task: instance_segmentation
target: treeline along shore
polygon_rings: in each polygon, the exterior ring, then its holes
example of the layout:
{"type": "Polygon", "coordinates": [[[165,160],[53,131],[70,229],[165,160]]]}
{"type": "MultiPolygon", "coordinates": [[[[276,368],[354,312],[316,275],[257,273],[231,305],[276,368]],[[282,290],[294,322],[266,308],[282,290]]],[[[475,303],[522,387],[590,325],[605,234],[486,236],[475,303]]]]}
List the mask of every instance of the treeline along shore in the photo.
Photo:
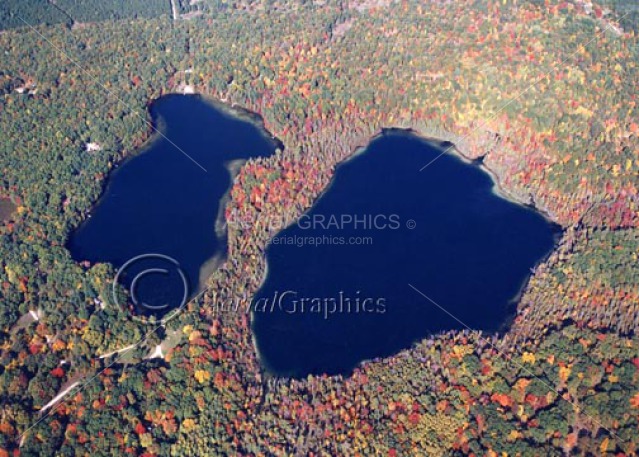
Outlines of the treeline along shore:
{"type": "Polygon", "coordinates": [[[271,8],[218,8],[193,20],[172,22],[168,17],[103,22],[99,27],[44,26],[0,34],[5,55],[0,71],[0,122],[4,137],[0,157],[0,193],[18,201],[13,222],[0,222],[1,366],[0,453],[30,455],[121,453],[125,455],[531,455],[637,455],[638,397],[637,327],[639,273],[636,260],[639,243],[637,204],[637,35],[616,21],[614,11],[570,1],[539,2],[474,0],[470,3],[364,2],[281,5],[271,8]],[[489,335],[470,330],[435,334],[396,356],[367,362],[349,378],[314,376],[302,380],[268,379],[257,360],[247,312],[216,312],[216,301],[249,302],[265,276],[265,244],[274,233],[268,218],[286,213],[293,218],[307,210],[329,183],[336,166],[384,128],[412,128],[424,136],[450,142],[469,158],[482,157],[505,192],[522,202],[532,202],[566,230],[554,254],[537,268],[522,296],[513,328],[505,335],[489,335]],[[267,130],[286,146],[271,158],[248,161],[237,174],[224,215],[229,225],[227,259],[211,277],[209,292],[126,356],[98,357],[140,341],[149,329],[109,303],[106,295],[115,271],[107,264],[83,266],[73,262],[63,243],[97,200],[109,171],[148,140],[146,104],[187,82],[198,92],[260,114],[267,130]],[[38,423],[39,413],[78,374],[90,382],[47,410],[38,423]],[[180,341],[162,357],[141,361],[166,335],[180,341]],[[11,330],[22,315],[39,309],[39,319],[11,334],[11,330]]]}

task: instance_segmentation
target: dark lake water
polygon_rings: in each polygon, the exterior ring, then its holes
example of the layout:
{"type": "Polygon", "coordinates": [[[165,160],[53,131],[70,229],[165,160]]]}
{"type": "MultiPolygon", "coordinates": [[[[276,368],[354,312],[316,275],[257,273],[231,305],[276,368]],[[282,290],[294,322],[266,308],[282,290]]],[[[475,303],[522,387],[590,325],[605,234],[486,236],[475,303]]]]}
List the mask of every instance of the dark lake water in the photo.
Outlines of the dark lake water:
{"type": "MultiPolygon", "coordinates": [[[[229,162],[273,154],[276,144],[253,124],[228,115],[198,96],[168,95],[154,102],[151,107],[152,120],[164,136],[155,134],[143,152],[124,162],[109,178],[104,194],[85,223],[70,238],[67,245],[76,261],[108,262],[119,268],[136,256],[155,253],[168,256],[177,261],[189,285],[189,296],[193,296],[215,264],[215,259],[226,254],[226,233],[215,233],[221,200],[231,186],[231,177],[226,167],[229,162]]],[[[144,270],[158,268],[167,270],[168,274],[152,273],[140,277],[135,290],[140,302],[163,310],[138,307],[140,313],[162,315],[180,302],[184,288],[176,269],[172,263],[161,258],[146,258],[132,263],[121,276],[122,282],[128,288],[136,276],[144,270]]]]}
{"type": "Polygon", "coordinates": [[[491,177],[476,164],[469,164],[447,153],[423,171],[418,170],[441,153],[439,149],[406,133],[387,131],[361,154],[339,166],[331,186],[304,217],[278,234],[267,250],[269,274],[253,303],[253,327],[262,362],[271,372],[279,375],[299,377],[312,373],[347,374],[361,361],[395,353],[430,334],[467,327],[493,332],[508,324],[514,312],[514,301],[535,265],[553,248],[557,228],[534,210],[511,202],[495,194],[491,177]],[[433,302],[420,295],[411,285],[430,298],[433,302]]]}

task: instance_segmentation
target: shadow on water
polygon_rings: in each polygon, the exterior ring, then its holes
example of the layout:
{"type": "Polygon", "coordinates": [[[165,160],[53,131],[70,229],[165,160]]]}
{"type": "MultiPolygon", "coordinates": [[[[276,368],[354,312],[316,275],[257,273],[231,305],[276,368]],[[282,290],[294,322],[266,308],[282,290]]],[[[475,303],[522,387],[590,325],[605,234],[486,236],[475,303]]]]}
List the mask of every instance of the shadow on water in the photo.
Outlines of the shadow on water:
{"type": "Polygon", "coordinates": [[[531,269],[551,251],[558,228],[535,210],[508,200],[494,192],[494,183],[489,174],[481,169],[481,162],[470,163],[450,154],[441,155],[435,164],[420,172],[422,166],[441,154],[442,150],[406,132],[386,131],[361,153],[338,167],[330,187],[298,222],[280,232],[267,249],[268,277],[252,303],[254,335],[261,361],[272,373],[283,376],[303,377],[309,374],[349,374],[360,361],[394,354],[431,334],[449,330],[470,328],[496,332],[509,322],[513,314],[513,302],[531,274],[531,269]],[[417,293],[410,283],[430,298],[432,302],[417,293]]]}
{"type": "MultiPolygon", "coordinates": [[[[152,253],[163,254],[176,260],[186,276],[191,297],[201,288],[207,277],[226,254],[226,230],[219,230],[219,218],[223,213],[222,205],[232,183],[232,173],[247,159],[272,155],[280,145],[252,122],[233,117],[219,107],[198,96],[167,95],[152,103],[150,110],[154,125],[163,133],[156,133],[142,152],[125,161],[109,178],[103,195],[85,222],[70,237],[67,246],[76,261],[107,262],[119,267],[136,256],[152,253]]],[[[144,297],[144,303],[160,306],[171,304],[165,311],[178,303],[183,289],[178,277],[171,272],[170,276],[148,275],[138,281],[139,295],[144,297]]],[[[123,276],[125,285],[129,286],[134,275],[147,268],[165,268],[157,258],[139,261],[123,276]]]]}

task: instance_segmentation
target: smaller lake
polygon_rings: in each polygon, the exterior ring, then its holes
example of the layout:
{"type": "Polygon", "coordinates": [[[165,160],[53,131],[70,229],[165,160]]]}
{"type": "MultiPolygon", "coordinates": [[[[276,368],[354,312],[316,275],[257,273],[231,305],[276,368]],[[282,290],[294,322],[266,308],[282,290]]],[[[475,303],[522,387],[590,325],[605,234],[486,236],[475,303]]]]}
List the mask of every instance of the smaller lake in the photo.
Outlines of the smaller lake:
{"type": "MultiPolygon", "coordinates": [[[[188,283],[191,297],[200,289],[220,258],[226,255],[226,233],[216,233],[216,223],[220,214],[220,205],[232,182],[228,167],[234,161],[272,155],[277,145],[252,123],[229,115],[199,96],[167,95],[154,102],[150,109],[153,122],[163,135],[155,133],[143,152],[127,160],[109,176],[104,194],[85,223],[71,235],[67,245],[75,261],[108,262],[119,268],[134,257],[149,254],[162,254],[177,261],[188,283]]],[[[133,263],[122,277],[122,283],[129,288],[136,274],[148,269],[169,269],[169,275],[151,274],[140,277],[136,290],[141,302],[164,310],[150,313],[161,316],[180,303],[184,289],[180,278],[162,258],[146,258],[133,263]]],[[[149,314],[148,309],[138,308],[138,312],[149,314]]]]}
{"type": "Polygon", "coordinates": [[[309,374],[349,374],[358,363],[372,358],[392,355],[429,335],[449,330],[469,328],[494,332],[507,325],[514,313],[514,301],[535,265],[553,248],[557,227],[534,210],[507,200],[494,193],[492,178],[476,164],[470,164],[451,154],[444,154],[421,173],[422,167],[441,154],[442,150],[405,132],[387,131],[362,153],[338,167],[331,185],[311,209],[296,223],[280,232],[267,248],[268,276],[253,302],[253,328],[261,360],[271,373],[283,376],[303,377],[309,374]],[[414,290],[409,283],[433,300],[438,307],[414,290]]]}

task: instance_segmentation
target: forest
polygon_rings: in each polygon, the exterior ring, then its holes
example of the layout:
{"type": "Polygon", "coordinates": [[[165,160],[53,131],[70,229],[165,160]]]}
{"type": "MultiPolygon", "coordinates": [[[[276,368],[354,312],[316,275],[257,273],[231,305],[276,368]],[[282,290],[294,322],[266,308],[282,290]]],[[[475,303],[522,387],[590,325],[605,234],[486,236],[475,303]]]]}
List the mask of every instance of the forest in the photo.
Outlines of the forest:
{"type": "Polygon", "coordinates": [[[4,0],[0,13],[0,30],[25,27],[29,24],[36,25],[71,24],[71,19],[62,11],[49,2],[45,2],[40,0],[4,0]]]}
{"type": "Polygon", "coordinates": [[[637,33],[639,30],[639,5],[635,3],[624,0],[602,0],[599,4],[601,5],[602,15],[606,10],[616,13],[620,18],[620,24],[624,27],[632,29],[637,33]]]}
{"type": "MultiPolygon", "coordinates": [[[[639,284],[638,121],[636,83],[639,79],[639,40],[623,12],[602,14],[578,1],[473,1],[464,3],[360,1],[293,2],[268,8],[269,2],[234,2],[233,7],[200,8],[200,16],[173,21],[169,13],[134,15],[136,2],[103,2],[72,19],[103,24],[74,27],[43,7],[28,14],[44,27],[4,31],[0,36],[5,55],[0,65],[0,198],[12,201],[11,217],[0,220],[0,455],[385,455],[637,455],[639,416],[639,284]],[[469,331],[436,334],[395,356],[365,363],[351,377],[272,378],[259,364],[251,338],[251,315],[215,306],[233,299],[248,304],[263,278],[265,245],[274,234],[267,223],[279,214],[301,215],[329,183],[336,166],[383,127],[411,127],[424,136],[450,141],[468,157],[481,157],[510,195],[543,211],[565,230],[556,251],[536,269],[518,305],[516,318],[507,334],[490,335],[469,331]],[[211,290],[171,321],[154,330],[109,303],[112,265],[75,263],[64,246],[70,232],[86,218],[114,167],[144,144],[152,132],[147,122],[149,101],[167,93],[183,91],[188,84],[204,95],[259,113],[266,129],[285,144],[273,158],[250,160],[236,177],[225,215],[251,224],[229,224],[229,259],[210,277],[211,290]],[[78,382],[62,402],[48,406],[57,393],[78,382]],[[161,357],[147,357],[161,341],[166,349],[161,357]],[[88,151],[87,143],[98,143],[101,149],[88,151]]],[[[3,8],[3,27],[20,27],[6,11],[20,7],[17,1],[3,8]]]]}
{"type": "Polygon", "coordinates": [[[145,18],[156,17],[164,14],[171,15],[170,0],[58,0],[54,1],[36,0],[3,0],[3,5],[0,11],[0,30],[23,27],[42,25],[65,24],[69,26],[78,23],[82,23],[133,18],[145,18]]]}

